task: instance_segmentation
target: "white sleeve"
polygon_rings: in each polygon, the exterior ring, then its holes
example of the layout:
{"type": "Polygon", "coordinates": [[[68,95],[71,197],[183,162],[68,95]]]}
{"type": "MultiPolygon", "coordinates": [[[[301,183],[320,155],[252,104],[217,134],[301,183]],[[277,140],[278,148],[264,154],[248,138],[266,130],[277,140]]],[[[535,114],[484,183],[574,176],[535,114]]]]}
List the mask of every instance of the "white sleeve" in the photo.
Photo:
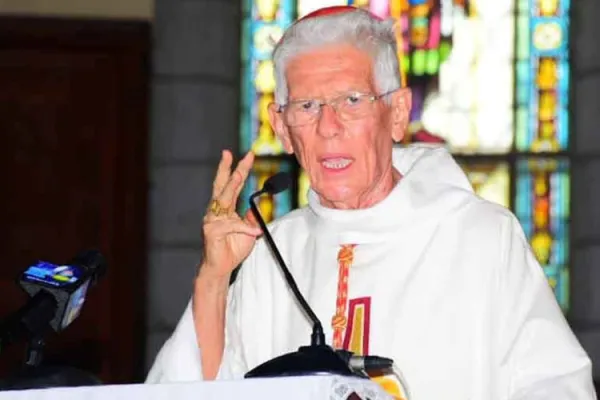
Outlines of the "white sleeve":
{"type": "Polygon", "coordinates": [[[513,400],[596,400],[591,369],[591,362],[567,323],[550,287],[543,271],[533,254],[516,218],[512,217],[511,222],[504,227],[503,244],[503,257],[502,268],[499,272],[497,302],[499,315],[498,336],[500,343],[500,360],[508,370],[508,399],[513,400]]]}
{"type": "Polygon", "coordinates": [[[193,319],[191,301],[190,301],[187,306],[171,337],[167,340],[159,352],[150,370],[146,379],[146,383],[161,383],[202,380],[202,372],[200,360],[200,351],[197,345],[195,328],[193,319]]]}
{"type": "MultiPolygon", "coordinates": [[[[159,352],[146,378],[146,383],[150,384],[154,383],[185,382],[203,380],[201,361],[201,351],[198,347],[192,308],[192,301],[190,300],[172,335],[165,343],[159,352]]],[[[243,359],[243,352],[240,327],[242,296],[242,290],[243,270],[250,268],[245,262],[236,280],[229,288],[226,311],[224,352],[220,368],[216,379],[237,379],[242,378],[247,369],[246,365],[243,359]]]]}

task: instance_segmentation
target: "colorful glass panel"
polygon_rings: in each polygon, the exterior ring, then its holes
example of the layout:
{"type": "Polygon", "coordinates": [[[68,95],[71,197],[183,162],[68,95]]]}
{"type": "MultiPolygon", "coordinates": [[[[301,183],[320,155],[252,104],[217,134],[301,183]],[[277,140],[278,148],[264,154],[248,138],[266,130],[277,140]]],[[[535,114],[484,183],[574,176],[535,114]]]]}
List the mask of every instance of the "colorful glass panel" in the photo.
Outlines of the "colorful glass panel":
{"type": "Polygon", "coordinates": [[[520,160],[517,165],[515,213],[519,219],[526,235],[538,260],[543,267],[551,285],[562,308],[566,310],[568,306],[569,292],[569,276],[568,272],[569,254],[569,218],[570,212],[569,203],[570,187],[569,162],[565,159],[544,158],[546,159],[528,159],[520,160]]]}
{"type": "Polygon", "coordinates": [[[298,182],[298,206],[301,207],[308,205],[308,193],[310,186],[308,175],[304,170],[301,170],[298,182]]]}
{"type": "Polygon", "coordinates": [[[275,44],[289,25],[293,22],[296,12],[293,0],[258,0],[250,3],[245,11],[247,15],[243,28],[242,44],[249,49],[243,52],[242,84],[241,151],[246,152],[251,149],[256,155],[275,155],[284,153],[281,144],[275,135],[269,124],[267,107],[273,100],[275,81],[273,72],[272,53],[275,44]]]}
{"type": "Polygon", "coordinates": [[[469,162],[461,165],[473,187],[474,191],[481,197],[489,201],[494,202],[508,208],[510,207],[510,175],[509,166],[507,162],[493,163],[469,162]]]}
{"type": "MultiPolygon", "coordinates": [[[[251,194],[261,189],[266,179],[279,172],[283,171],[292,173],[292,166],[290,162],[281,160],[273,160],[257,159],[255,163],[240,197],[240,203],[237,207],[242,215],[249,209],[248,200],[251,194]]],[[[292,202],[293,197],[292,190],[286,190],[274,196],[266,195],[261,196],[258,200],[259,209],[266,222],[269,222],[276,218],[280,217],[292,210],[293,203],[292,202]]]]}
{"type": "Polygon", "coordinates": [[[568,114],[569,69],[568,48],[569,0],[517,0],[517,33],[516,71],[517,87],[516,146],[519,151],[528,152],[557,152],[567,150],[569,141],[568,114]]]}
{"type": "MultiPolygon", "coordinates": [[[[514,14],[512,10],[513,0],[492,0],[494,1],[456,2],[450,9],[451,16],[446,17],[442,16],[442,26],[452,26],[451,34],[452,46],[448,46],[448,52],[440,68],[437,85],[425,100],[422,119],[422,127],[428,132],[442,138],[453,153],[469,154],[480,153],[496,154],[507,153],[511,150],[513,141],[513,61],[514,14]]],[[[450,2],[442,1],[442,5],[450,2]]]]}

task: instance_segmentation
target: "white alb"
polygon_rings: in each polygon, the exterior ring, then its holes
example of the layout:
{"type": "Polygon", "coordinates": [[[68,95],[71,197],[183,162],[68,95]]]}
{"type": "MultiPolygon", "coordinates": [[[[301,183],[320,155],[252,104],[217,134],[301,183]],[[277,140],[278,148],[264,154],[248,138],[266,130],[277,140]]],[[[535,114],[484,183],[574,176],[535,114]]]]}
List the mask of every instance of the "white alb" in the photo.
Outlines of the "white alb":
{"type": "MultiPolygon", "coordinates": [[[[270,224],[270,230],[300,288],[324,325],[328,342],[333,338],[330,322],[335,310],[338,273],[337,254],[340,244],[357,244],[349,278],[349,310],[348,347],[392,358],[406,380],[412,400],[542,400],[591,400],[596,398],[592,382],[590,360],[568,326],[549,286],[542,269],[534,257],[518,222],[511,212],[476,196],[463,172],[445,149],[426,145],[414,145],[394,150],[394,165],[404,176],[386,199],[368,210],[333,210],[321,205],[315,193],[309,192],[309,206],[292,212],[270,224]]],[[[239,379],[250,369],[270,359],[309,343],[311,325],[294,300],[264,241],[260,239],[230,290],[226,320],[226,347],[218,379],[239,379]]],[[[171,338],[166,342],[148,376],[148,382],[194,381],[203,379],[191,308],[188,306],[171,338]]]]}

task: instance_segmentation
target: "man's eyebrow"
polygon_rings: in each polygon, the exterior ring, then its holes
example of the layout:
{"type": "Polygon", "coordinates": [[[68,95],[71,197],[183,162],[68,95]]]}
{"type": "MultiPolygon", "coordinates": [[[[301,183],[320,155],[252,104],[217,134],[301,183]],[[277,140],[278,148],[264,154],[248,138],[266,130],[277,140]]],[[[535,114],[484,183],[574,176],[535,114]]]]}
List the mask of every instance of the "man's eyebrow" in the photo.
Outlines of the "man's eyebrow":
{"type": "Polygon", "coordinates": [[[365,88],[363,89],[351,88],[334,92],[333,96],[327,96],[329,97],[321,96],[304,97],[290,98],[288,102],[299,101],[303,101],[319,99],[327,99],[327,98],[331,99],[342,96],[350,94],[372,94],[372,90],[365,88]]]}

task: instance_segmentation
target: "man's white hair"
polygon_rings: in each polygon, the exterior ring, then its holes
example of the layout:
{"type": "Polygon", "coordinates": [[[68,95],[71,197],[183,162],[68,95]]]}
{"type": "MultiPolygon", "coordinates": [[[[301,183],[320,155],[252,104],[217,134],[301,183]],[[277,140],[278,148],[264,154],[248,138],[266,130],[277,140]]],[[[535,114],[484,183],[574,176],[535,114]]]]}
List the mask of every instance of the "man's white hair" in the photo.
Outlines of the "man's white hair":
{"type": "Polygon", "coordinates": [[[365,10],[358,9],[337,14],[302,19],[293,24],[284,34],[274,50],[273,57],[276,84],[275,95],[275,102],[280,105],[286,104],[288,100],[288,88],[286,76],[286,67],[291,59],[305,52],[329,45],[348,44],[366,52],[373,58],[373,70],[376,89],[382,94],[400,87],[401,83],[395,32],[395,22],[391,20],[381,21],[365,10]]]}

